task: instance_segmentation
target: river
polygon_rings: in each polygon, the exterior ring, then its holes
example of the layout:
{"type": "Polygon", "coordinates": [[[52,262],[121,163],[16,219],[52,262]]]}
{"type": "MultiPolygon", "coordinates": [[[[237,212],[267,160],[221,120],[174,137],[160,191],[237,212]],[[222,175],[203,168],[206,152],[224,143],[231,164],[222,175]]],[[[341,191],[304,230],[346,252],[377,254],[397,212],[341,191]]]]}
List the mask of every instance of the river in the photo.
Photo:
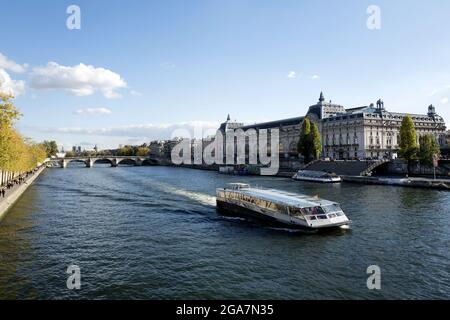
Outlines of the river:
{"type": "Polygon", "coordinates": [[[450,298],[450,192],[385,186],[369,186],[354,184],[325,185],[292,181],[285,178],[224,176],[213,172],[167,167],[111,167],[102,165],[91,168],[73,166],[66,169],[47,169],[26,192],[0,224],[0,298],[6,299],[250,299],[389,299],[450,298]],[[246,182],[254,185],[313,195],[339,202],[353,223],[351,229],[315,234],[307,234],[286,229],[273,228],[250,221],[218,215],[215,208],[215,188],[230,182],[246,182]],[[69,290],[66,285],[68,265],[78,265],[81,269],[81,290],[69,290]],[[381,290],[368,290],[366,269],[371,265],[378,265],[381,270],[381,290]]]}

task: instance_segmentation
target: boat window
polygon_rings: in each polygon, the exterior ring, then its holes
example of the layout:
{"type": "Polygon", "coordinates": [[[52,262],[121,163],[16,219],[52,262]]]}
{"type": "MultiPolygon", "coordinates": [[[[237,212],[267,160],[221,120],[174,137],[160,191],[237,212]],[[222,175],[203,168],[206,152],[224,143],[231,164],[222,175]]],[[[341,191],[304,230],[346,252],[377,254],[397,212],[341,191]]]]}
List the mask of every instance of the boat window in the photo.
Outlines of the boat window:
{"type": "Polygon", "coordinates": [[[308,216],[309,220],[317,220],[316,216],[309,216],[309,218],[308,216]]]}
{"type": "Polygon", "coordinates": [[[341,211],[341,209],[338,204],[333,204],[329,205],[323,206],[322,207],[324,211],[324,212],[329,213],[339,211],[341,211]]]}
{"type": "Polygon", "coordinates": [[[336,214],[331,214],[327,216],[330,218],[335,218],[336,216],[336,214]]]}
{"type": "Polygon", "coordinates": [[[313,208],[309,208],[311,213],[309,213],[315,215],[319,214],[323,214],[325,213],[323,209],[321,208],[323,207],[311,207],[313,208]]]}
{"type": "Polygon", "coordinates": [[[322,220],[326,220],[327,218],[327,216],[325,215],[320,215],[319,214],[318,219],[322,220]]]}
{"type": "Polygon", "coordinates": [[[302,216],[303,214],[302,209],[294,207],[290,207],[289,210],[291,214],[291,215],[296,216],[302,216]]]}

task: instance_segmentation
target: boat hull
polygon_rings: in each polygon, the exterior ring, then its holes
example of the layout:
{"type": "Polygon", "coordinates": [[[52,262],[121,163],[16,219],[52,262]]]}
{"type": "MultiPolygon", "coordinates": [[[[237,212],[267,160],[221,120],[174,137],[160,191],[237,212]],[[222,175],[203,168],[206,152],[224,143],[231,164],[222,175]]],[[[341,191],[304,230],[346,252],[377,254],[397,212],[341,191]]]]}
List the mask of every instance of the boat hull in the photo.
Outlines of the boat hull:
{"type": "Polygon", "coordinates": [[[308,178],[304,177],[300,178],[296,176],[294,176],[293,179],[299,181],[303,181],[321,183],[338,183],[342,182],[342,180],[341,178],[325,179],[318,179],[308,178]]]}
{"type": "Polygon", "coordinates": [[[284,221],[279,220],[275,218],[239,205],[223,201],[217,199],[217,210],[223,214],[227,215],[243,217],[249,217],[271,226],[308,231],[314,231],[327,230],[339,228],[342,224],[336,225],[332,225],[325,227],[315,228],[317,227],[311,227],[307,225],[302,225],[295,223],[288,223],[284,221]]]}

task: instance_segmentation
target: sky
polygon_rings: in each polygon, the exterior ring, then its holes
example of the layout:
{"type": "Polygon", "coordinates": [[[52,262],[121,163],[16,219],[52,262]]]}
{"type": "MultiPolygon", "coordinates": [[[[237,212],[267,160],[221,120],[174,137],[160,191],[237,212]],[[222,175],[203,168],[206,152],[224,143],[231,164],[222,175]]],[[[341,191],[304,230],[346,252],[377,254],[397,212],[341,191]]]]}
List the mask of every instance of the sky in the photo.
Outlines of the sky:
{"type": "Polygon", "coordinates": [[[88,149],[97,144],[100,149],[170,138],[175,129],[201,127],[205,130],[216,128],[230,114],[232,119],[247,123],[301,116],[317,101],[322,90],[326,99],[350,108],[370,104],[381,98],[389,111],[425,114],[430,103],[450,124],[450,0],[419,1],[415,0],[327,0],[255,0],[123,1],[115,0],[65,1],[61,0],[11,1],[0,0],[2,14],[0,52],[0,90],[16,94],[15,103],[24,115],[17,125],[22,134],[37,141],[51,139],[68,148],[76,144],[88,149]],[[71,4],[80,7],[80,29],[68,29],[67,20],[72,21],[72,12],[66,11],[71,4]],[[367,8],[374,5],[380,9],[376,18],[378,28],[373,27],[374,12],[367,8]]]}

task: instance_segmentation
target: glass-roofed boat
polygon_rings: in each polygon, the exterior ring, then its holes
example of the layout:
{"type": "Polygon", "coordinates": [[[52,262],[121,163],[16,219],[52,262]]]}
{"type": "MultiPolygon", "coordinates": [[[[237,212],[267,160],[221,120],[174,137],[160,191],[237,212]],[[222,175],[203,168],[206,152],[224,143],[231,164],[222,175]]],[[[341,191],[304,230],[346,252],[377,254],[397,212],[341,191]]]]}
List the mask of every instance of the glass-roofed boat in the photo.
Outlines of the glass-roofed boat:
{"type": "Polygon", "coordinates": [[[328,183],[332,183],[341,182],[342,178],[336,174],[319,171],[305,170],[299,170],[292,178],[296,180],[315,182],[328,183]]]}
{"type": "Polygon", "coordinates": [[[350,221],[345,214],[338,203],[306,195],[291,193],[273,189],[268,189],[252,188],[249,184],[236,183],[232,183],[223,188],[216,189],[216,198],[218,210],[238,215],[247,215],[268,221],[272,224],[293,228],[314,230],[339,227],[344,228],[348,228],[350,221]]]}

